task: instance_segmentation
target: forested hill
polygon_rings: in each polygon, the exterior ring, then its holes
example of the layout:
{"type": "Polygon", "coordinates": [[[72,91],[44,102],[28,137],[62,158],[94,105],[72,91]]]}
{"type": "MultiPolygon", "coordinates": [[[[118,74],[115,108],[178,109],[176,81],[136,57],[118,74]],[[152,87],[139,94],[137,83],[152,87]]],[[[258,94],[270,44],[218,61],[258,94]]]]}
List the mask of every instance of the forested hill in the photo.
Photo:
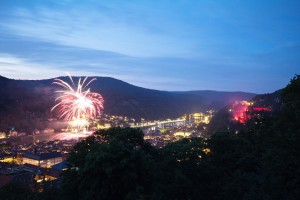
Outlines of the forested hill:
{"type": "MultiPolygon", "coordinates": [[[[229,113],[230,105],[227,105],[218,111],[212,119],[208,127],[208,135],[211,135],[217,132],[221,132],[230,130],[231,131],[236,131],[236,129],[239,129],[243,127],[242,124],[240,127],[238,124],[231,121],[230,118],[231,117],[229,113]]],[[[281,94],[283,90],[282,89],[276,91],[272,93],[257,95],[251,99],[253,103],[252,107],[264,107],[272,109],[272,113],[279,112],[282,108],[283,105],[282,102],[281,94]]],[[[252,124],[252,121],[248,122],[252,124]]]]}
{"type": "MultiPolygon", "coordinates": [[[[212,119],[209,125],[208,130],[208,136],[209,136],[217,132],[231,131],[234,132],[243,129],[243,127],[250,127],[255,123],[260,123],[261,119],[264,118],[264,114],[270,115],[269,114],[262,111],[262,113],[257,113],[262,115],[258,117],[260,118],[260,120],[255,118],[251,120],[247,121],[245,125],[237,123],[234,122],[230,120],[230,116],[229,112],[230,106],[228,105],[218,111],[212,119]]],[[[257,95],[250,100],[254,103],[251,107],[263,108],[267,108],[271,110],[270,114],[272,115],[276,115],[285,109],[286,105],[283,102],[285,101],[284,96],[287,90],[293,86],[295,86],[290,84],[286,88],[278,90],[272,93],[264,94],[257,95]]],[[[299,76],[296,76],[296,78],[292,79],[292,82],[294,79],[299,82],[299,76]]],[[[294,93],[297,94],[297,90],[298,89],[291,88],[295,90],[294,93]]],[[[299,94],[300,92],[300,91],[298,91],[299,94]]],[[[296,99],[298,98],[293,98],[296,99]]]]}
{"type": "Polygon", "coordinates": [[[204,101],[212,107],[220,109],[229,104],[237,100],[249,100],[256,96],[257,95],[253,93],[241,92],[237,91],[237,92],[215,91],[209,90],[199,90],[197,91],[175,92],[175,93],[179,94],[192,95],[197,96],[203,98],[204,101]]]}
{"type": "MultiPolygon", "coordinates": [[[[203,91],[177,92],[173,92],[163,91],[141,88],[113,78],[105,77],[89,77],[89,79],[94,78],[98,79],[90,84],[91,91],[101,93],[105,101],[104,108],[104,112],[108,114],[121,115],[137,118],[155,119],[174,118],[178,117],[186,113],[205,111],[208,109],[219,109],[234,100],[248,100],[256,95],[251,93],[231,92],[203,91]]],[[[16,80],[10,79],[0,76],[0,130],[6,130],[12,127],[19,129],[29,130],[33,127],[38,128],[46,126],[45,120],[53,115],[50,110],[54,103],[56,93],[54,91],[58,87],[52,84],[53,79],[41,80],[16,80]]],[[[62,79],[69,82],[69,77],[59,77],[62,79]]],[[[79,77],[73,78],[75,83],[78,81],[79,77]]]]}

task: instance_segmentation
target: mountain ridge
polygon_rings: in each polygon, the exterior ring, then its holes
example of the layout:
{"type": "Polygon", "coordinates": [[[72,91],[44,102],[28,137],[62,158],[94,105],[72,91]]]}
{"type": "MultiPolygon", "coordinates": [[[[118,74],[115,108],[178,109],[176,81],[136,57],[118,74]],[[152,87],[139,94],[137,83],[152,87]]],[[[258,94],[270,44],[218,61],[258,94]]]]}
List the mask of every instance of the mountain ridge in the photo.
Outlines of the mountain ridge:
{"type": "MultiPolygon", "coordinates": [[[[212,109],[218,110],[234,100],[249,100],[256,95],[251,93],[227,92],[208,92],[212,94],[206,96],[200,92],[174,92],[150,89],[132,85],[132,84],[110,77],[96,77],[92,76],[87,79],[96,78],[97,80],[91,83],[89,87],[94,92],[100,93],[103,97],[105,101],[104,106],[104,113],[114,115],[119,115],[126,116],[138,119],[143,118],[151,120],[156,119],[176,118],[186,113],[203,112],[212,109]]],[[[1,89],[0,90],[0,130],[7,130],[12,127],[23,129],[22,127],[26,126],[26,130],[43,127],[47,127],[47,118],[56,117],[55,114],[50,112],[51,108],[55,103],[55,98],[57,95],[54,91],[59,88],[52,83],[55,78],[51,79],[35,80],[20,80],[8,79],[2,76],[0,80],[1,89]]],[[[72,77],[75,83],[82,77],[72,77]]],[[[70,79],[66,76],[62,77],[55,77],[65,80],[70,79]]]]}

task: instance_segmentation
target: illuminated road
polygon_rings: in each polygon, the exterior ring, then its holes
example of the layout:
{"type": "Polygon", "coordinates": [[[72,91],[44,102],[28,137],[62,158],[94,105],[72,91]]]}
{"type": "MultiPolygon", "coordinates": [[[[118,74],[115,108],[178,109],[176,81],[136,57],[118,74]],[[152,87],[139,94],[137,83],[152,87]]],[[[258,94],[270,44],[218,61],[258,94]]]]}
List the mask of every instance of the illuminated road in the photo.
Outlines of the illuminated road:
{"type": "Polygon", "coordinates": [[[179,119],[175,120],[169,120],[154,122],[143,123],[138,125],[132,126],[130,127],[133,128],[140,128],[145,127],[160,126],[168,124],[184,124],[185,122],[185,120],[179,119]]]}

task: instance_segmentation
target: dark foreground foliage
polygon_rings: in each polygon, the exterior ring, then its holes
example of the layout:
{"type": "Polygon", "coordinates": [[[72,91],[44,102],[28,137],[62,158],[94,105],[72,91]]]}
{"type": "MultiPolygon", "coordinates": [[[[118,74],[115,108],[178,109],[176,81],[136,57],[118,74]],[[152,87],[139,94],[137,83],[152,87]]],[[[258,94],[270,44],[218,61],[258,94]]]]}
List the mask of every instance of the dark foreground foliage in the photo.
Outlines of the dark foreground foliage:
{"type": "Polygon", "coordinates": [[[208,139],[198,138],[185,139],[172,143],[161,149],[156,149],[143,140],[143,134],[141,130],[126,128],[115,128],[97,131],[94,135],[79,143],[75,147],[69,158],[70,168],[63,175],[63,182],[60,188],[38,194],[33,194],[21,188],[15,187],[13,191],[10,185],[0,189],[1,199],[27,199],[116,199],[207,199],[238,199],[251,200],[255,199],[286,200],[300,199],[300,87],[300,77],[296,76],[282,92],[283,108],[279,113],[269,118],[264,119],[256,127],[255,123],[247,125],[239,134],[225,133],[217,133],[208,139]]]}

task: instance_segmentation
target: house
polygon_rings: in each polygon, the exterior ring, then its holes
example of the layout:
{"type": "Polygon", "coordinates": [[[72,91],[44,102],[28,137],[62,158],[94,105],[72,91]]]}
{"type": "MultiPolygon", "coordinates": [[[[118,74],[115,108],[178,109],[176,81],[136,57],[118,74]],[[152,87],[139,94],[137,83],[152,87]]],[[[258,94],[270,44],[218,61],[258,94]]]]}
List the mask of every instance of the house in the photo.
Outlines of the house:
{"type": "Polygon", "coordinates": [[[43,153],[39,154],[31,153],[25,153],[23,156],[23,164],[29,164],[37,166],[44,168],[49,168],[56,164],[61,162],[63,161],[62,156],[62,154],[57,152],[52,152],[50,153],[43,153]]]}

